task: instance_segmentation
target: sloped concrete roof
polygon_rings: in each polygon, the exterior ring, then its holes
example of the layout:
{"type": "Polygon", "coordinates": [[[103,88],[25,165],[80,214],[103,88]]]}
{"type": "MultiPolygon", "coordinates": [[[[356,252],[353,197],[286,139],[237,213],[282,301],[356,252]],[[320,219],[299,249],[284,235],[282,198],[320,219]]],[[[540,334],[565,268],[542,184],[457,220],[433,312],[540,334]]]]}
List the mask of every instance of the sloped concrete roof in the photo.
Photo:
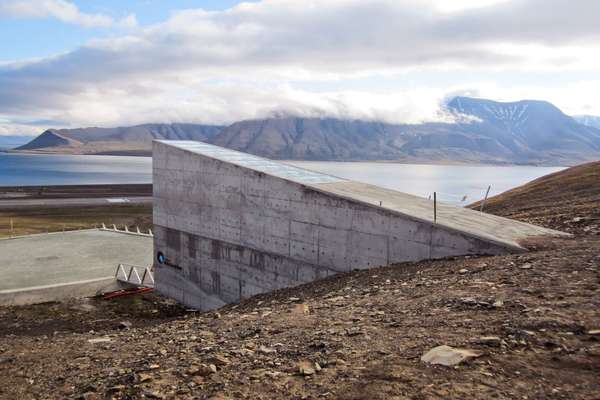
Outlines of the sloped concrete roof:
{"type": "Polygon", "coordinates": [[[523,241],[530,238],[547,236],[570,236],[565,233],[469,209],[437,202],[437,220],[434,222],[433,201],[428,199],[389,189],[337,177],[252,155],[196,141],[158,141],[158,142],[205,156],[301,184],[319,191],[332,194],[343,198],[406,216],[412,219],[463,233],[499,245],[517,250],[523,250],[523,241]]]}
{"type": "Polygon", "coordinates": [[[219,160],[288,180],[304,184],[316,184],[347,181],[345,179],[297,167],[246,153],[240,152],[201,142],[193,141],[177,141],[157,140],[157,142],[168,144],[168,145],[219,160]]]}

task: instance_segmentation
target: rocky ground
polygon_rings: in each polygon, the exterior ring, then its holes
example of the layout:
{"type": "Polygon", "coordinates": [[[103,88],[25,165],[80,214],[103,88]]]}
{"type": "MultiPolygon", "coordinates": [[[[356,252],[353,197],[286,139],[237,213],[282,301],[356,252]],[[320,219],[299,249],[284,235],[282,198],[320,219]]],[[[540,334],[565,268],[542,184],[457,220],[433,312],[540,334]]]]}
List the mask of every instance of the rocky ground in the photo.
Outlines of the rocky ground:
{"type": "Polygon", "coordinates": [[[397,399],[460,398],[532,398],[591,399],[600,396],[600,237],[593,236],[542,244],[533,253],[517,255],[439,260],[350,273],[337,278],[265,295],[210,313],[189,312],[152,295],[129,304],[98,299],[73,303],[2,309],[0,319],[0,397],[8,399],[40,399],[79,398],[92,399],[183,398],[397,399]],[[422,355],[440,344],[473,351],[475,355],[455,366],[431,365],[421,360],[422,355]]]}
{"type": "MultiPolygon", "coordinates": [[[[211,313],[196,313],[152,294],[140,297],[111,300],[94,299],[25,307],[0,308],[0,398],[11,399],[265,399],[558,399],[600,399],[600,241],[592,211],[596,205],[579,203],[578,207],[561,206],[561,219],[533,208],[531,212],[519,211],[521,219],[539,218],[538,222],[550,227],[576,226],[574,238],[532,243],[530,253],[490,257],[463,257],[407,264],[346,274],[308,285],[256,297],[211,313]],[[437,357],[442,345],[450,346],[450,357],[437,357]]],[[[512,210],[497,203],[496,213],[512,210]]]]}

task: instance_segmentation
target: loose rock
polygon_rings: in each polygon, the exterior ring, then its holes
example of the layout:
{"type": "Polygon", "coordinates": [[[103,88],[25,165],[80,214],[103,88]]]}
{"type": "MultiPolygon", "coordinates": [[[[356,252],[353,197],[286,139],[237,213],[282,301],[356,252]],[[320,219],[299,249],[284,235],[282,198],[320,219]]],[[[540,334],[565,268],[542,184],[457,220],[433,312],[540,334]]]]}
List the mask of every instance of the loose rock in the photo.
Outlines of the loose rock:
{"type": "Polygon", "coordinates": [[[298,364],[298,369],[300,374],[306,376],[314,375],[316,371],[315,368],[315,364],[311,362],[307,361],[303,361],[298,364]]]}
{"type": "Polygon", "coordinates": [[[433,348],[421,357],[421,361],[425,362],[429,364],[449,366],[457,365],[468,359],[480,357],[482,354],[472,350],[455,348],[445,345],[444,345],[433,348]]]}
{"type": "Polygon", "coordinates": [[[88,342],[93,344],[104,343],[108,343],[112,341],[112,339],[107,337],[103,337],[99,338],[96,338],[88,339],[88,342]]]}
{"type": "Polygon", "coordinates": [[[118,326],[119,329],[122,330],[131,329],[132,325],[132,323],[128,321],[121,321],[118,326]]]}

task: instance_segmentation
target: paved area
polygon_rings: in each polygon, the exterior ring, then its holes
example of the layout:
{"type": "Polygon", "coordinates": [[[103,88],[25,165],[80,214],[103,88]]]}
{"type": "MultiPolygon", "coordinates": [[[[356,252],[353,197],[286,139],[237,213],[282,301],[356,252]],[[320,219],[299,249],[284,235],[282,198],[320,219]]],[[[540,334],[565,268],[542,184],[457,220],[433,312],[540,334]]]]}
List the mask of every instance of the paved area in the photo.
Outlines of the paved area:
{"type": "Polygon", "coordinates": [[[22,199],[0,200],[0,209],[7,208],[34,207],[58,207],[71,205],[82,206],[111,205],[110,204],[152,204],[152,197],[113,197],[111,198],[83,198],[61,199],[22,199]]]}
{"type": "Polygon", "coordinates": [[[52,234],[45,234],[9,239],[0,239],[0,252],[2,259],[0,266],[0,291],[60,284],[97,279],[114,275],[117,265],[123,263],[144,266],[151,266],[153,255],[153,241],[151,237],[97,230],[86,230],[52,234]]]}

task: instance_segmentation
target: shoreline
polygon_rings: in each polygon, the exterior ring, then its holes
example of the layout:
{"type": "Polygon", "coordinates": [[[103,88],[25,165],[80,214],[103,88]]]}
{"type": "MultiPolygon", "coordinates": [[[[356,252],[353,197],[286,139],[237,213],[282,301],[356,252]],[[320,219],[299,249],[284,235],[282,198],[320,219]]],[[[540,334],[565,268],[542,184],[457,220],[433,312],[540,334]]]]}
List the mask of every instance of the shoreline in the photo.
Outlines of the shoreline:
{"type": "Polygon", "coordinates": [[[77,184],[73,185],[48,185],[16,186],[0,186],[0,206],[3,200],[9,200],[56,199],[93,198],[120,197],[145,197],[152,196],[152,184],[100,184],[80,185],[77,184]]]}
{"type": "MultiPolygon", "coordinates": [[[[447,160],[429,160],[425,159],[407,160],[357,160],[353,159],[349,160],[323,159],[321,160],[307,159],[272,159],[275,161],[286,163],[354,163],[388,164],[411,165],[428,165],[451,166],[477,166],[500,167],[542,167],[565,168],[587,163],[594,160],[583,161],[576,163],[557,164],[553,163],[515,163],[500,161],[469,161],[447,160]]],[[[0,154],[37,156],[35,155],[50,156],[87,156],[120,157],[132,157],[151,158],[153,153],[141,150],[139,151],[112,151],[93,153],[65,153],[36,151],[6,150],[0,150],[0,154]]]]}

